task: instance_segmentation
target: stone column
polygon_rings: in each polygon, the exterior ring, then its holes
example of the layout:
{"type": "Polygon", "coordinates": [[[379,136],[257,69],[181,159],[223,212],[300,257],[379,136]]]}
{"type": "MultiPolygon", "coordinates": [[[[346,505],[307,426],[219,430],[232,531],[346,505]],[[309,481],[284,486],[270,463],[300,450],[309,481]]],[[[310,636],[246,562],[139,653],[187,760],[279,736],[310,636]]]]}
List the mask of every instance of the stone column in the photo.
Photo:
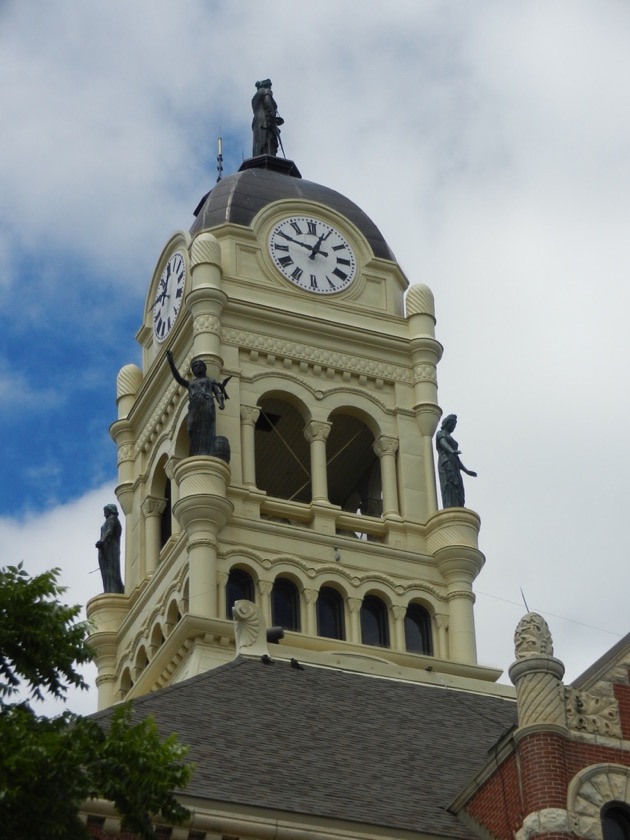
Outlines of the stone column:
{"type": "Polygon", "coordinates": [[[448,659],[449,657],[447,638],[448,620],[448,615],[444,614],[435,614],[435,622],[437,629],[437,637],[434,641],[434,655],[439,658],[448,659]]]}
{"type": "Polygon", "coordinates": [[[449,658],[472,664],[477,664],[474,616],[473,606],[475,598],[471,587],[486,559],[477,546],[480,518],[472,511],[462,508],[450,508],[437,512],[427,521],[427,539],[429,551],[434,555],[437,567],[446,582],[446,596],[449,606],[449,658]]]}
{"type": "Polygon", "coordinates": [[[361,644],[362,641],[361,636],[360,611],[362,603],[362,599],[358,598],[348,598],[348,609],[350,614],[349,641],[355,644],[361,644]]]}
{"type": "Polygon", "coordinates": [[[228,572],[222,571],[217,573],[218,588],[218,592],[217,596],[218,600],[218,608],[217,613],[219,617],[224,617],[229,620],[227,600],[226,599],[226,593],[227,583],[229,575],[228,572]]]}
{"type": "Polygon", "coordinates": [[[175,470],[181,459],[173,457],[170,457],[165,466],[165,473],[171,483],[171,526],[172,534],[175,535],[181,531],[181,526],[177,519],[173,514],[173,509],[179,498],[179,489],[175,480],[174,477],[175,470]]]}
{"type": "Polygon", "coordinates": [[[116,693],[117,635],[119,629],[128,614],[129,602],[125,595],[113,593],[104,593],[91,599],[86,606],[86,614],[91,626],[89,641],[96,653],[95,662],[99,672],[96,681],[98,692],[98,706],[99,710],[109,707],[117,700],[116,693]]]}
{"type": "Polygon", "coordinates": [[[242,463],[243,484],[252,488],[256,486],[255,463],[255,425],[260,414],[260,408],[252,406],[241,405],[240,411],[241,425],[242,463]]]}
{"type": "Polygon", "coordinates": [[[437,498],[432,440],[441,414],[437,398],[437,377],[436,368],[444,350],[441,345],[435,338],[435,307],[433,293],[425,284],[414,284],[409,290],[406,300],[406,307],[413,364],[414,390],[415,400],[414,409],[422,440],[422,446],[429,514],[437,510],[437,498]]]}
{"type": "Polygon", "coordinates": [[[155,571],[159,562],[161,534],[161,516],[166,507],[166,500],[147,496],[142,504],[141,509],[145,519],[145,567],[144,572],[145,576],[151,576],[155,571]]]}
{"type": "Polygon", "coordinates": [[[232,514],[233,504],[226,498],[230,475],[229,465],[220,459],[209,456],[195,456],[181,460],[175,470],[175,479],[179,487],[179,500],[174,507],[174,511],[188,537],[189,587],[189,613],[205,617],[218,617],[217,603],[217,536],[232,514]]]}
{"type": "Polygon", "coordinates": [[[271,594],[273,586],[273,581],[260,579],[258,582],[258,586],[260,594],[260,605],[263,616],[268,627],[272,626],[271,594]]]}
{"type": "Polygon", "coordinates": [[[310,445],[312,502],[328,502],[327,481],[326,440],[330,431],[332,424],[326,421],[319,421],[311,420],[304,429],[304,436],[310,445]]]}
{"type": "Polygon", "coordinates": [[[317,631],[316,610],[315,606],[319,593],[319,591],[315,589],[304,589],[303,592],[306,606],[304,620],[304,627],[303,632],[311,636],[317,635],[317,631]]]}
{"type": "Polygon", "coordinates": [[[406,646],[404,628],[404,620],[406,613],[406,606],[395,605],[390,608],[394,619],[393,628],[393,640],[392,649],[404,652],[406,651],[406,646]]]}
{"type": "Polygon", "coordinates": [[[546,622],[543,617],[535,613],[527,613],[518,625],[515,632],[515,645],[516,661],[509,667],[509,675],[517,691],[517,704],[520,729],[533,725],[544,723],[566,727],[566,716],[562,678],[564,674],[564,664],[553,656],[553,648],[551,636],[546,622]]]}
{"type": "Polygon", "coordinates": [[[399,511],[396,468],[396,454],[399,444],[398,439],[382,435],[373,443],[373,449],[380,461],[382,493],[383,509],[383,516],[394,515],[399,515],[399,511]]]}
{"type": "Polygon", "coordinates": [[[223,366],[221,339],[221,318],[227,297],[221,286],[222,281],[221,264],[221,251],[219,243],[213,235],[207,232],[203,232],[196,236],[191,245],[190,257],[192,278],[191,287],[186,299],[186,304],[193,317],[193,358],[201,358],[207,364],[208,376],[218,378],[223,366]]]}
{"type": "Polygon", "coordinates": [[[516,660],[510,667],[509,676],[517,690],[518,728],[514,734],[521,770],[524,817],[523,827],[519,834],[529,837],[575,837],[567,809],[567,793],[570,776],[565,749],[568,733],[566,718],[565,691],[562,681],[565,665],[553,656],[552,638],[545,620],[537,613],[527,613],[518,624],[514,637],[516,660]]]}

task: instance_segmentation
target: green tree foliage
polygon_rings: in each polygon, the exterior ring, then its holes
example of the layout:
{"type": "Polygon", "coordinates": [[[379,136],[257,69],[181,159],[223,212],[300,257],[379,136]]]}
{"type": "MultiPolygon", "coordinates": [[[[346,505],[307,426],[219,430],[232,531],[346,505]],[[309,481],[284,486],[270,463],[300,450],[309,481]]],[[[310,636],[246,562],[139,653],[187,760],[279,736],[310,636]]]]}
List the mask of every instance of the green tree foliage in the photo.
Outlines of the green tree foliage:
{"type": "Polygon", "coordinates": [[[70,686],[87,687],[77,667],[94,658],[88,643],[88,624],[77,620],[80,608],[65,606],[58,601],[65,589],[57,584],[58,568],[31,578],[21,566],[0,568],[0,834],[8,840],[30,837],[71,840],[90,836],[78,816],[81,803],[92,796],[112,801],[121,815],[123,828],[147,840],[154,837],[150,815],[158,815],[170,824],[185,821],[189,812],[178,803],[172,792],[187,785],[193,770],[184,760],[187,749],[178,743],[173,734],[162,741],[152,718],[133,723],[131,705],[117,706],[101,728],[97,721],[67,712],[52,719],[37,715],[28,701],[43,698],[44,692],[62,699],[70,686]]]}

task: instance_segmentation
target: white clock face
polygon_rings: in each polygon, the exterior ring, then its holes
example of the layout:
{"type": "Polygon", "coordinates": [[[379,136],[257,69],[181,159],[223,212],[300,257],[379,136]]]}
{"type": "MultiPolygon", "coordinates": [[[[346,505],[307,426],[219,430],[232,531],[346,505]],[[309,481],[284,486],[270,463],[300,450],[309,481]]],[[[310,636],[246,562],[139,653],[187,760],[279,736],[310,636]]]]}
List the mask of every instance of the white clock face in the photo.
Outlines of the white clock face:
{"type": "Polygon", "coordinates": [[[329,224],[310,216],[291,216],[275,225],[269,237],[269,251],[275,265],[286,278],[297,286],[310,292],[321,294],[333,294],[349,287],[356,275],[356,260],[351,247],[342,234],[329,224]]]}
{"type": "Polygon", "coordinates": [[[153,307],[153,330],[156,341],[160,343],[165,340],[173,327],[182,303],[186,274],[186,266],[184,254],[178,251],[170,257],[160,277],[157,294],[153,307]]]}

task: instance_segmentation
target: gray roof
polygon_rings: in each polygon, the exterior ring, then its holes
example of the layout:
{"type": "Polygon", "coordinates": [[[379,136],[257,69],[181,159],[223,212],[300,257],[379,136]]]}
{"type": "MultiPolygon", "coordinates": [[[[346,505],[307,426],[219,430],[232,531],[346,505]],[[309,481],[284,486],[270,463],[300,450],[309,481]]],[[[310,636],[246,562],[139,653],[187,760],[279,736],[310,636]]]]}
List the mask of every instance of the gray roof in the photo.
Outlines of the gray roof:
{"type": "Polygon", "coordinates": [[[241,170],[222,179],[201,201],[195,213],[196,219],[190,231],[193,236],[202,231],[227,223],[249,226],[257,213],[267,205],[280,199],[293,199],[320,202],[349,219],[365,236],[375,256],[389,260],[395,259],[384,238],[374,223],[357,205],[333,189],[302,179],[292,161],[285,161],[292,166],[282,167],[284,171],[269,167],[270,163],[283,163],[282,159],[269,158],[263,156],[245,161],[241,170]]]}
{"type": "MultiPolygon", "coordinates": [[[[272,809],[417,832],[464,838],[470,833],[446,808],[487,759],[487,752],[504,731],[516,723],[516,706],[512,700],[439,687],[421,685],[305,665],[301,671],[281,660],[266,664],[258,659],[241,659],[133,701],[136,714],[154,716],[162,735],[176,732],[180,741],[191,746],[189,756],[196,768],[186,794],[239,805],[272,809]]],[[[107,711],[95,715],[96,720],[108,715],[107,711]]]]}

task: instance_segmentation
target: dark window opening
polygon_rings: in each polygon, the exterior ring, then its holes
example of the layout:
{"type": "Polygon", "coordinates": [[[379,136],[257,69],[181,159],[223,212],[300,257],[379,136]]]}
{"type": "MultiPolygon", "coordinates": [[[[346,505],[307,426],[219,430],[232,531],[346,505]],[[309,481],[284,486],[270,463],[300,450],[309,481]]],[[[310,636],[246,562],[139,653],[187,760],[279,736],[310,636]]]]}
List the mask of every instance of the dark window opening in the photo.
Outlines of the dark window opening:
{"type": "Polygon", "coordinates": [[[630,809],[625,805],[621,803],[612,803],[603,807],[601,816],[602,822],[602,826],[603,840],[630,840],[630,809]]]}
{"type": "Polygon", "coordinates": [[[164,510],[161,515],[160,522],[160,546],[162,549],[172,534],[172,503],[171,482],[167,478],[164,493],[166,504],[164,510]]]}
{"type": "Polygon", "coordinates": [[[260,414],[255,426],[255,466],[257,487],[272,497],[307,503],[311,501],[310,448],[304,434],[305,421],[298,411],[288,403],[276,398],[264,398],[260,405],[260,414]]]}
{"type": "Polygon", "coordinates": [[[246,571],[239,569],[231,569],[229,573],[226,589],[226,614],[228,618],[232,618],[234,603],[238,600],[242,600],[255,601],[255,594],[254,583],[251,577],[246,571]]]}
{"type": "Polygon", "coordinates": [[[274,626],[280,626],[287,630],[300,631],[300,604],[299,593],[296,585],[291,581],[285,578],[277,578],[274,583],[271,596],[272,606],[272,622],[274,626]]]}
{"type": "Polygon", "coordinates": [[[382,515],[382,498],[380,465],[379,460],[373,449],[374,436],[364,423],[352,415],[337,413],[332,418],[332,426],[326,442],[328,485],[328,494],[330,502],[349,512],[359,512],[363,515],[378,517],[382,515]]]}
{"type": "Polygon", "coordinates": [[[404,620],[404,625],[406,649],[409,652],[433,655],[433,650],[431,628],[431,620],[428,611],[423,607],[417,604],[411,604],[408,608],[404,620]]]}
{"type": "Polygon", "coordinates": [[[386,604],[378,597],[371,595],[367,595],[363,600],[360,612],[361,630],[362,640],[363,644],[385,647],[389,647],[389,635],[388,612],[386,604]]]}
{"type": "Polygon", "coordinates": [[[317,614],[317,631],[319,636],[336,639],[345,639],[344,601],[340,593],[332,587],[322,587],[319,592],[316,604],[317,614]]]}

